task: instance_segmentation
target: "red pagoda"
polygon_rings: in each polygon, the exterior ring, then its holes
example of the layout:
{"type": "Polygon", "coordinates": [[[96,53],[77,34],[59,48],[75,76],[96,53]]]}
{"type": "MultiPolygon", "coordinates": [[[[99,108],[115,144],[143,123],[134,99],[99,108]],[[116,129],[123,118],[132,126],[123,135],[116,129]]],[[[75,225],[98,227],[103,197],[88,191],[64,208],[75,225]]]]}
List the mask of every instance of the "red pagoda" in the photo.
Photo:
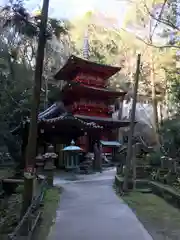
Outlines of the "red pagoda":
{"type": "MultiPolygon", "coordinates": [[[[38,152],[38,147],[42,145],[46,153],[47,142],[56,145],[69,145],[72,139],[86,152],[95,152],[96,142],[100,148],[99,142],[103,147],[103,153],[111,153],[113,148],[118,146],[117,137],[117,129],[130,125],[128,120],[116,120],[112,119],[113,107],[116,99],[123,101],[126,92],[118,92],[107,87],[107,82],[109,78],[118,72],[120,68],[96,63],[87,60],[88,56],[88,41],[86,38],[85,40],[84,59],[72,55],[62,69],[54,76],[55,80],[62,80],[67,81],[62,90],[63,102],[57,102],[38,115],[38,141],[37,154],[38,152]]],[[[17,128],[12,131],[12,134],[20,134],[22,137],[22,152],[25,152],[28,140],[29,124],[29,119],[25,119],[17,128]]],[[[96,157],[95,162],[97,166],[101,165],[98,159],[101,157],[96,157]]],[[[63,157],[59,156],[60,162],[63,162],[63,157]]]]}
{"type": "MultiPolygon", "coordinates": [[[[67,82],[63,89],[63,100],[65,107],[67,111],[72,113],[75,117],[84,121],[88,123],[93,122],[98,125],[103,127],[103,131],[99,132],[94,135],[90,133],[86,134],[79,138],[78,144],[87,152],[92,152],[94,141],[99,140],[104,142],[109,141],[116,141],[117,135],[113,134],[113,129],[117,129],[126,126],[130,123],[127,121],[116,121],[112,119],[112,114],[113,110],[112,106],[118,97],[122,102],[126,93],[124,92],[119,92],[112,90],[107,87],[107,80],[116,73],[121,70],[120,68],[99,64],[83,59],[77,57],[72,55],[68,60],[64,67],[55,75],[55,80],[66,80],[67,82]]],[[[105,152],[111,152],[111,148],[104,147],[103,150],[105,152]]]]}

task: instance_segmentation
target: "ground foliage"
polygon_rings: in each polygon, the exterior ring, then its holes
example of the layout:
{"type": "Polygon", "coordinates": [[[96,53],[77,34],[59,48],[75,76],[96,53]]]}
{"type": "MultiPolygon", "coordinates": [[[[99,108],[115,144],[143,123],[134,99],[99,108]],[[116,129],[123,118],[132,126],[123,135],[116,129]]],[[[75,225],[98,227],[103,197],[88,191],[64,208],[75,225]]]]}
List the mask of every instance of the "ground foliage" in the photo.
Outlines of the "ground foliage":
{"type": "Polygon", "coordinates": [[[125,201],[132,209],[139,219],[141,221],[152,236],[154,240],[169,239],[174,240],[179,239],[179,227],[180,211],[176,208],[167,203],[165,200],[151,193],[150,193],[133,192],[128,195],[123,197],[125,201]]]}

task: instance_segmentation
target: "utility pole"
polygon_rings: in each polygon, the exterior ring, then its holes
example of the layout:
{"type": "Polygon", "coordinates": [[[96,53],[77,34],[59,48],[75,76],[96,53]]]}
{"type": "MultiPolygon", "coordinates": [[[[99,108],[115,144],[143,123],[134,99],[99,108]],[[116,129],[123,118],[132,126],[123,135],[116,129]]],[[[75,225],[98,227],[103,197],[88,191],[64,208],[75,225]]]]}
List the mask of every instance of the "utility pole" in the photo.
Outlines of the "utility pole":
{"type": "Polygon", "coordinates": [[[132,109],[131,113],[130,128],[128,139],[127,155],[126,160],[125,174],[124,179],[123,187],[123,191],[126,192],[128,191],[128,184],[130,172],[131,165],[132,151],[132,143],[134,131],[135,119],[135,115],[137,99],[138,85],[139,81],[140,69],[141,56],[142,55],[138,54],[137,59],[136,69],[135,80],[134,88],[133,99],[132,109]]]}
{"type": "Polygon", "coordinates": [[[33,194],[33,184],[35,175],[34,172],[35,161],[36,153],[37,137],[37,133],[38,125],[37,126],[38,115],[40,100],[41,87],[42,79],[43,66],[44,56],[44,50],[46,43],[46,30],[48,17],[49,1],[50,0],[44,0],[41,15],[41,19],[39,36],[37,53],[36,60],[36,64],[34,78],[33,92],[32,95],[31,114],[29,132],[28,143],[26,153],[26,165],[24,173],[24,189],[23,198],[22,215],[26,212],[31,203],[33,194]]]}

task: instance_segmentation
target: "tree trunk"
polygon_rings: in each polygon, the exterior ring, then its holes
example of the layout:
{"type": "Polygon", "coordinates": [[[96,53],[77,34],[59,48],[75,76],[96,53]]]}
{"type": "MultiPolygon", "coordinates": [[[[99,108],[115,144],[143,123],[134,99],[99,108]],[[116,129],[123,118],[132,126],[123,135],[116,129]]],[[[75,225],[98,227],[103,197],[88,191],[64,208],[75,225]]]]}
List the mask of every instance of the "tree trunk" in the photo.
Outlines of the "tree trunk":
{"type": "MultiPolygon", "coordinates": [[[[44,0],[43,4],[40,29],[38,47],[37,51],[36,64],[34,80],[34,81],[31,110],[31,115],[29,132],[28,143],[26,153],[26,171],[28,167],[30,167],[34,170],[35,159],[36,155],[37,133],[37,121],[39,108],[40,100],[41,85],[42,79],[43,64],[44,58],[44,50],[46,42],[46,30],[48,14],[49,2],[49,0],[44,0]]],[[[22,215],[26,212],[28,207],[31,203],[33,194],[33,178],[29,179],[28,180],[26,176],[24,179],[23,207],[22,205],[22,215]]]]}
{"type": "Polygon", "coordinates": [[[152,95],[152,101],[153,111],[154,117],[153,122],[154,120],[154,126],[157,133],[158,131],[158,117],[157,104],[156,91],[155,80],[154,65],[153,56],[151,56],[151,66],[150,79],[151,83],[152,95]]]}
{"type": "Polygon", "coordinates": [[[151,51],[151,67],[150,78],[152,90],[152,99],[153,115],[154,119],[153,120],[155,132],[155,135],[158,146],[160,147],[160,141],[158,131],[159,133],[159,127],[158,114],[157,101],[156,92],[155,79],[154,64],[153,55],[151,51]]]}
{"type": "Polygon", "coordinates": [[[141,55],[139,54],[138,53],[137,62],[136,71],[135,80],[134,91],[133,98],[133,102],[131,114],[130,131],[129,130],[128,143],[127,153],[126,164],[124,177],[123,190],[123,191],[127,192],[128,190],[128,186],[130,171],[131,164],[132,152],[132,143],[134,131],[135,119],[136,104],[137,100],[138,84],[139,82],[140,66],[141,55]]]}
{"type": "Polygon", "coordinates": [[[44,105],[44,109],[45,111],[48,107],[48,79],[46,78],[44,79],[45,83],[45,96],[44,105]]]}
{"type": "Polygon", "coordinates": [[[160,124],[162,127],[163,123],[163,117],[164,119],[163,112],[163,105],[162,101],[159,105],[160,117],[160,124]]]}

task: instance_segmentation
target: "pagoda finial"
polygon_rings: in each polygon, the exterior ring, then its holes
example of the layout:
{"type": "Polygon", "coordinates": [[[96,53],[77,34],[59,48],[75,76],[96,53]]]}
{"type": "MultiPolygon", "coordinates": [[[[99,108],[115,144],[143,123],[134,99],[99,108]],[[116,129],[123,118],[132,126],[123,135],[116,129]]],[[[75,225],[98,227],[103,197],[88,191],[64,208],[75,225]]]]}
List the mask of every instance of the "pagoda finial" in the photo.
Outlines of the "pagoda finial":
{"type": "Polygon", "coordinates": [[[75,142],[72,138],[71,145],[72,146],[76,145],[75,144],[75,142]]]}
{"type": "Polygon", "coordinates": [[[89,46],[88,31],[88,26],[85,32],[84,38],[83,51],[83,57],[86,59],[90,58],[89,57],[89,46]]]}

